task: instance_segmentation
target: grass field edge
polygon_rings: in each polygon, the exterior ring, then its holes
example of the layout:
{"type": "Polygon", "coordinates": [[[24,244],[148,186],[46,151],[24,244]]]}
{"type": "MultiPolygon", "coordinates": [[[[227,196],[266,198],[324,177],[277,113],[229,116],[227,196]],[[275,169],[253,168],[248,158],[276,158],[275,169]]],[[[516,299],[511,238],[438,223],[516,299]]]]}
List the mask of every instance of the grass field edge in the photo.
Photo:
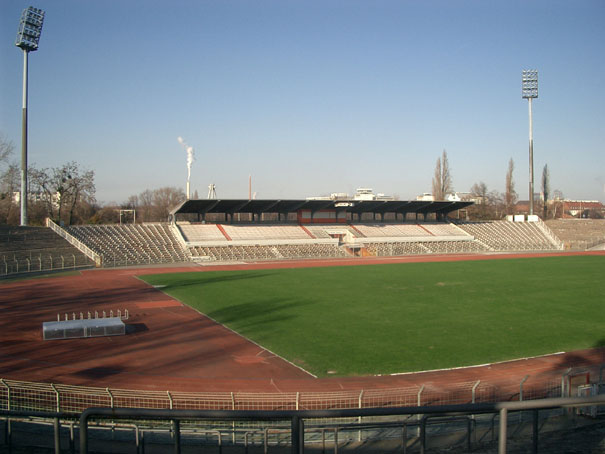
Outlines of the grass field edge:
{"type": "Polygon", "coordinates": [[[261,345],[249,338],[235,331],[226,325],[219,322],[206,314],[203,313],[197,309],[185,303],[177,298],[162,291],[161,287],[157,287],[148,283],[142,279],[138,275],[134,275],[135,278],[140,281],[170,298],[189,308],[199,314],[199,315],[208,319],[227,330],[233,334],[241,338],[276,357],[283,361],[300,370],[311,377],[316,379],[319,377],[315,375],[296,364],[281,356],[269,349],[261,345]]]}

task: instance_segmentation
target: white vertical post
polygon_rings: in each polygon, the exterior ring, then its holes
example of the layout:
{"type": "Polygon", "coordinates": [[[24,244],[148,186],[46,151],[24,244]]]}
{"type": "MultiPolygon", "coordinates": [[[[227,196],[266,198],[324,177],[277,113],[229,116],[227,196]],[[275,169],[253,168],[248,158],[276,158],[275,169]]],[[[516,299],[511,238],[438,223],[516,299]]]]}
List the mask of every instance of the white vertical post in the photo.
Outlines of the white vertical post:
{"type": "Polygon", "coordinates": [[[9,385],[7,384],[3,378],[0,378],[0,383],[6,387],[7,391],[7,410],[11,411],[11,389],[9,385]]]}
{"type": "MultiPolygon", "coordinates": [[[[419,390],[418,394],[417,395],[417,406],[420,407],[421,405],[421,395],[425,387],[424,383],[419,390]]],[[[421,430],[420,423],[417,428],[417,436],[420,436],[420,432],[421,430]]],[[[421,419],[421,415],[419,414],[417,414],[417,420],[420,421],[421,419]]]]}
{"type": "MultiPolygon", "coordinates": [[[[363,404],[363,398],[364,390],[361,390],[358,399],[358,408],[361,409],[363,404]]],[[[361,428],[358,432],[358,441],[361,442],[362,437],[362,433],[361,428]]],[[[361,424],[362,422],[362,418],[360,415],[358,418],[358,423],[361,424]]]]}
{"type": "Polygon", "coordinates": [[[56,395],[56,411],[58,412],[62,411],[60,409],[60,394],[59,392],[53,383],[50,384],[50,385],[56,395]]]}
{"type": "Polygon", "coordinates": [[[476,389],[480,383],[481,381],[482,380],[477,380],[477,381],[472,388],[472,402],[473,404],[476,403],[476,389]]]}
{"type": "Polygon", "coordinates": [[[523,401],[523,386],[525,382],[529,377],[529,374],[522,379],[522,380],[520,384],[520,390],[519,397],[519,401],[523,401]]]}
{"type": "Polygon", "coordinates": [[[21,167],[21,184],[20,203],[21,215],[20,224],[22,226],[27,226],[28,222],[27,215],[27,186],[28,182],[27,177],[27,170],[28,166],[27,159],[28,133],[27,126],[28,86],[28,53],[27,49],[23,49],[24,56],[23,69],[23,86],[22,109],[22,144],[21,167]]]}
{"type": "Polygon", "coordinates": [[[532,103],[532,99],[530,96],[528,99],[529,113],[529,174],[530,179],[529,184],[529,214],[532,215],[534,214],[534,180],[533,157],[533,126],[532,103]]]}

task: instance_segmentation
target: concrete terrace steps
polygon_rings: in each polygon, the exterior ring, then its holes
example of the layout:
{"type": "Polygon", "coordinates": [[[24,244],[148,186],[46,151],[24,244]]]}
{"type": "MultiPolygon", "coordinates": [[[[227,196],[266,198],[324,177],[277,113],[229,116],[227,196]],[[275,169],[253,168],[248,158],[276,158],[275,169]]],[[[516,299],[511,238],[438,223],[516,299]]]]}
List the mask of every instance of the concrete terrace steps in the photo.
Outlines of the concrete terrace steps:
{"type": "Polygon", "coordinates": [[[93,266],[93,262],[63,238],[47,227],[22,227],[0,226],[0,276],[26,272],[35,272],[77,268],[93,266]]]}

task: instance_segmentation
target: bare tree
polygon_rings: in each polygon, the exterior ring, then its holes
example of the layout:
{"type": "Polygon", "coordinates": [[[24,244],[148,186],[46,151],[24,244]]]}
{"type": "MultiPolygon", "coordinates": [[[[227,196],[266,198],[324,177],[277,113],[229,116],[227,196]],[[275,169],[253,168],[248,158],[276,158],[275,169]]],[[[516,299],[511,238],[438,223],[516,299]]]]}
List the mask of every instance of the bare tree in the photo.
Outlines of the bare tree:
{"type": "Polygon", "coordinates": [[[152,190],[147,189],[139,194],[130,196],[125,204],[128,208],[135,209],[137,213],[137,221],[142,222],[165,221],[168,217],[170,210],[185,200],[185,195],[182,189],[171,187],[163,187],[158,189],[152,190]]]}
{"type": "Polygon", "coordinates": [[[514,179],[513,181],[514,162],[511,157],[508,164],[508,169],[506,174],[505,191],[505,195],[504,200],[507,214],[514,214],[514,207],[516,203],[517,199],[517,194],[515,190],[514,179]]]}
{"type": "Polygon", "coordinates": [[[185,194],[182,189],[173,187],[163,187],[153,191],[153,199],[156,211],[156,219],[162,221],[166,221],[168,217],[170,210],[186,199],[185,194]]]}
{"type": "Polygon", "coordinates": [[[470,191],[473,196],[477,199],[479,199],[479,205],[486,205],[488,202],[488,189],[486,184],[482,180],[478,183],[473,184],[470,191]]]}
{"type": "Polygon", "coordinates": [[[432,191],[435,200],[444,200],[447,194],[451,193],[453,190],[451,175],[447,156],[447,152],[443,150],[442,156],[437,159],[434,175],[432,182],[432,191]]]}
{"type": "Polygon", "coordinates": [[[14,192],[18,191],[20,186],[19,177],[19,169],[16,164],[10,166],[9,161],[14,148],[13,144],[4,135],[0,135],[0,222],[5,223],[9,223],[9,219],[13,210],[13,196],[14,192]],[[3,170],[5,165],[7,170],[3,170]]]}
{"type": "Polygon", "coordinates": [[[81,173],[76,164],[75,173],[71,175],[72,177],[69,181],[68,199],[69,207],[69,217],[68,222],[70,225],[73,221],[75,209],[83,203],[91,205],[95,202],[95,196],[96,188],[94,182],[94,171],[88,170],[81,173]]]}
{"type": "Polygon", "coordinates": [[[46,215],[52,219],[56,219],[56,206],[55,202],[56,200],[54,182],[51,169],[45,168],[39,169],[32,165],[28,169],[29,176],[30,194],[31,197],[35,197],[36,201],[41,203],[45,207],[46,215]]]}
{"type": "Polygon", "coordinates": [[[488,216],[488,206],[487,208],[488,200],[488,189],[486,184],[483,181],[473,184],[470,191],[474,198],[479,201],[478,206],[479,204],[476,214],[479,218],[484,219],[488,216]]]}
{"type": "Polygon", "coordinates": [[[547,164],[545,164],[543,169],[542,176],[541,187],[543,207],[543,218],[546,219],[548,212],[548,202],[550,194],[550,181],[549,172],[547,164]]]}
{"type": "Polygon", "coordinates": [[[41,202],[46,208],[47,215],[58,222],[65,221],[64,215],[68,215],[67,223],[71,223],[76,207],[80,202],[94,203],[95,199],[94,171],[82,171],[76,162],[69,162],[60,167],[39,169],[30,166],[31,183],[41,202]]]}
{"type": "Polygon", "coordinates": [[[19,220],[17,216],[19,211],[13,199],[14,193],[18,192],[20,188],[20,167],[16,164],[10,164],[6,171],[1,174],[0,179],[0,223],[11,224],[17,224],[19,220]]]}
{"type": "Polygon", "coordinates": [[[9,163],[9,159],[14,149],[14,145],[3,135],[0,135],[0,164],[4,165],[9,163]]]}

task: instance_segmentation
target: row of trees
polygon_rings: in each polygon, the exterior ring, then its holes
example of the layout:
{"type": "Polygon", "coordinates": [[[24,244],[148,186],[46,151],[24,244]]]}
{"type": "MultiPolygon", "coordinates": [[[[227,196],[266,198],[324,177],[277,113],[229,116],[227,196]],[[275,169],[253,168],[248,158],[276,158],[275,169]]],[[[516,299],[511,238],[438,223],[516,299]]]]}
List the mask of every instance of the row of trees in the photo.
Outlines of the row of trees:
{"type": "MultiPolygon", "coordinates": [[[[518,200],[518,195],[515,189],[513,174],[515,166],[512,157],[508,163],[505,179],[505,192],[501,193],[494,190],[490,191],[484,181],[475,182],[470,189],[470,197],[477,202],[474,206],[469,207],[468,214],[471,219],[500,219],[506,215],[515,214],[518,200]]],[[[432,194],[435,200],[445,200],[448,195],[454,193],[451,172],[446,150],[437,160],[432,181],[432,194]]],[[[541,184],[541,195],[539,200],[535,200],[536,214],[541,213],[544,219],[557,216],[558,204],[548,202],[551,201],[550,179],[547,163],[543,168],[541,184]]],[[[558,200],[563,198],[561,191],[555,191],[558,200]]]]}
{"type": "MultiPolygon", "coordinates": [[[[91,170],[84,169],[76,162],[72,161],[57,167],[41,168],[31,165],[28,169],[28,223],[32,225],[42,225],[47,217],[65,225],[93,223],[113,223],[120,222],[120,216],[124,209],[136,210],[137,222],[154,222],[167,220],[170,209],[186,199],[183,189],[168,187],[144,191],[138,195],[130,196],[125,204],[111,203],[101,207],[96,200],[95,173],[91,170]]],[[[14,149],[13,144],[0,134],[0,224],[18,225],[20,221],[20,204],[16,202],[20,198],[21,176],[20,165],[12,161],[14,149]]]]}
{"type": "MultiPolygon", "coordinates": [[[[120,205],[113,203],[102,207],[96,202],[95,194],[94,171],[81,168],[77,162],[69,162],[58,167],[46,168],[30,167],[28,173],[30,200],[28,204],[28,213],[29,223],[33,225],[42,225],[45,218],[49,217],[59,223],[70,224],[132,222],[132,210],[136,211],[136,222],[151,222],[164,221],[168,218],[169,210],[185,200],[184,190],[173,187],[164,187],[153,190],[146,190],[137,195],[131,195],[126,202],[120,205]],[[129,216],[128,220],[122,217],[129,216]]],[[[505,179],[505,193],[490,190],[483,181],[476,182],[470,189],[470,196],[476,203],[467,210],[470,219],[499,219],[508,214],[515,214],[518,198],[513,177],[514,163],[511,157],[508,163],[505,179]]],[[[0,134],[0,224],[19,224],[20,210],[15,195],[20,196],[20,165],[11,161],[14,146],[0,134]]],[[[452,177],[447,154],[445,150],[437,160],[432,181],[432,192],[435,200],[445,200],[447,196],[454,193],[452,177]]],[[[537,214],[541,211],[544,218],[553,217],[561,214],[561,207],[555,203],[548,203],[551,199],[549,168],[545,165],[542,172],[541,197],[535,203],[537,214]]],[[[556,199],[562,199],[561,191],[554,191],[556,199]]]]}
{"type": "MultiPolygon", "coordinates": [[[[59,223],[71,224],[85,222],[91,215],[94,210],[95,202],[94,171],[84,170],[75,162],[69,162],[58,167],[48,168],[37,168],[31,165],[28,170],[28,219],[31,224],[43,224],[45,218],[49,217],[59,223]]],[[[17,200],[20,196],[21,175],[20,166],[10,163],[0,177],[0,223],[13,224],[19,224],[20,210],[17,200]]]]}

